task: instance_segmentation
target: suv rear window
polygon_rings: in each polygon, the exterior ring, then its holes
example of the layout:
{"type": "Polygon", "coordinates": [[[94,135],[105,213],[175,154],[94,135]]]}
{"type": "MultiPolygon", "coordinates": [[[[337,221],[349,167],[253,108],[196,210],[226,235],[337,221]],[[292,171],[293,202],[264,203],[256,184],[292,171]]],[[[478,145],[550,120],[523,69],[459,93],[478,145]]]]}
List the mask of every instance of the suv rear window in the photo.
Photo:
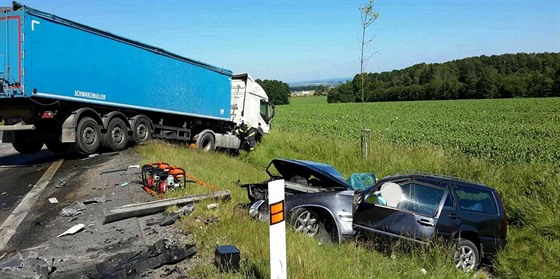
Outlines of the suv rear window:
{"type": "Polygon", "coordinates": [[[497,214],[497,207],[493,195],[490,191],[458,186],[454,186],[455,190],[459,203],[461,210],[480,212],[490,214],[497,214]]]}

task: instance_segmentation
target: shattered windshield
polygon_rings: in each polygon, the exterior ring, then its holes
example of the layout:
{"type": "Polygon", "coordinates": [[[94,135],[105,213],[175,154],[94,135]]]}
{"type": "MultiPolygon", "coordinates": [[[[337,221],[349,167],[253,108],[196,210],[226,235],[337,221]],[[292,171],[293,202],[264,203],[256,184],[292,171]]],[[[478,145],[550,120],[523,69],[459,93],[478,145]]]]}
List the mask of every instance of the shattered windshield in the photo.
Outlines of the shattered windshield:
{"type": "Polygon", "coordinates": [[[376,182],[376,178],[374,174],[372,173],[354,173],[349,177],[348,182],[354,191],[362,191],[368,188],[373,186],[376,182]]]}

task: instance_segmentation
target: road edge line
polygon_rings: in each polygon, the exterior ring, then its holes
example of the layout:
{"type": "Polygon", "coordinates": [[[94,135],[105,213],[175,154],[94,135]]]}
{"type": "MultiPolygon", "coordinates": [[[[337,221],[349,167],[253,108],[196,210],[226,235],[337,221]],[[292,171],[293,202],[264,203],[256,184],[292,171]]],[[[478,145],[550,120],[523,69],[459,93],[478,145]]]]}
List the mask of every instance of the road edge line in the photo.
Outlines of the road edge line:
{"type": "Polygon", "coordinates": [[[49,183],[57,171],[60,167],[64,160],[60,159],[52,163],[35,185],[30,191],[21,201],[0,227],[0,251],[3,251],[9,241],[16,232],[19,226],[25,218],[28,213],[37,201],[43,191],[49,183]]]}

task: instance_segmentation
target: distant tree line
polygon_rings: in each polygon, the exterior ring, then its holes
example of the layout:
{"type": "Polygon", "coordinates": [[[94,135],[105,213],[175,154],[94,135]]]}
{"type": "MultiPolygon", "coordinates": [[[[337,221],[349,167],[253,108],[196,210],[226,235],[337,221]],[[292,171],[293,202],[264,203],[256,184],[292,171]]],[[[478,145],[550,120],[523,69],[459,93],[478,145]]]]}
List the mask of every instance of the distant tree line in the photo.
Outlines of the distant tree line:
{"type": "MultiPolygon", "coordinates": [[[[419,64],[400,70],[378,73],[368,73],[365,77],[365,99],[370,102],[383,101],[467,99],[526,97],[545,97],[560,96],[560,53],[543,53],[535,54],[520,53],[512,54],[472,57],[439,64],[419,64]]],[[[356,75],[353,80],[328,91],[328,102],[359,102],[361,95],[361,75],[356,75]]]]}
{"type": "Polygon", "coordinates": [[[257,79],[256,82],[263,87],[269,98],[269,101],[276,105],[280,105],[289,104],[289,100],[288,98],[290,95],[290,88],[288,84],[278,80],[263,80],[257,79]]]}

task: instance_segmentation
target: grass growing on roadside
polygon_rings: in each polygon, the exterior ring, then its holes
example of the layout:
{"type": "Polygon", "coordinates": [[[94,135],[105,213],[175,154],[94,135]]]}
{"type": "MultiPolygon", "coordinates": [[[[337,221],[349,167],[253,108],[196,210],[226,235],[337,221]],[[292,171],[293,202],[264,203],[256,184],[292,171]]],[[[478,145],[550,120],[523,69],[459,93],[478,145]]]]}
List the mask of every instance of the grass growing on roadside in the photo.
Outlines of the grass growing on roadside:
{"type": "MultiPolygon", "coordinates": [[[[163,160],[183,167],[190,173],[209,183],[232,191],[232,200],[228,202],[220,202],[219,208],[210,210],[205,207],[209,202],[198,203],[195,210],[189,217],[182,218],[182,225],[196,236],[197,247],[202,259],[191,275],[202,278],[269,278],[269,252],[268,223],[258,222],[249,217],[246,209],[239,208],[238,204],[248,202],[245,190],[236,186],[235,181],[240,178],[242,182],[256,182],[267,178],[263,168],[268,162],[259,159],[260,154],[252,154],[233,157],[219,153],[202,153],[179,146],[162,143],[156,143],[138,147],[139,152],[144,155],[144,163],[163,160]],[[215,246],[221,244],[234,244],[240,249],[242,257],[242,271],[237,274],[221,274],[211,263],[215,246]],[[206,225],[203,220],[220,217],[219,221],[206,225]]],[[[416,250],[416,254],[396,253],[394,259],[379,253],[351,243],[340,245],[322,245],[314,239],[295,233],[289,229],[287,240],[289,278],[368,278],[377,277],[388,278],[427,278],[420,270],[425,269],[429,278],[469,278],[455,270],[448,251],[443,249],[416,250]]],[[[186,191],[189,194],[208,192],[204,187],[189,185],[186,191]]],[[[181,196],[186,192],[171,192],[168,196],[181,196]]],[[[262,145],[267,147],[269,142],[262,145]]]]}
{"type": "MultiPolygon", "coordinates": [[[[228,278],[232,275],[220,275],[210,263],[216,244],[233,244],[239,247],[245,260],[240,278],[251,278],[268,277],[268,225],[250,219],[245,209],[239,209],[236,204],[248,202],[245,191],[234,184],[239,178],[242,183],[261,181],[267,178],[264,169],[272,158],[293,158],[319,161],[332,164],[348,177],[352,172],[373,171],[379,177],[407,170],[420,170],[456,176],[481,181],[498,189],[504,200],[510,220],[510,243],[499,256],[495,268],[497,277],[518,278],[536,277],[553,278],[560,269],[560,255],[559,226],[556,216],[560,209],[559,174],[553,166],[521,163],[509,165],[500,165],[432,146],[420,146],[412,147],[383,142],[373,142],[371,152],[371,160],[365,161],[360,158],[356,142],[341,143],[334,139],[277,130],[267,136],[255,152],[234,157],[219,153],[202,153],[176,145],[159,143],[138,147],[146,162],[163,160],[183,167],[190,173],[213,185],[232,190],[232,202],[222,203],[217,210],[206,210],[208,202],[199,204],[193,215],[183,220],[186,229],[195,233],[200,252],[208,264],[199,265],[193,273],[201,277],[228,278]],[[222,218],[218,223],[207,226],[193,219],[197,216],[222,218]]],[[[315,240],[290,232],[288,236],[288,251],[289,273],[292,278],[334,278],[341,277],[366,278],[376,276],[398,278],[421,277],[420,269],[425,268],[432,278],[446,278],[459,276],[443,253],[431,257],[403,254],[399,255],[396,262],[376,252],[349,244],[341,245],[319,245],[315,240]]],[[[190,194],[210,191],[199,186],[190,186],[186,192],[190,194]]],[[[170,192],[171,196],[184,194],[170,192]]]]}
{"type": "MultiPolygon", "coordinates": [[[[257,147],[255,152],[234,157],[219,153],[201,153],[176,145],[157,143],[138,147],[146,162],[163,160],[184,167],[189,172],[209,183],[232,190],[233,199],[213,211],[207,210],[204,202],[198,206],[192,216],[221,217],[221,222],[207,226],[191,217],[183,218],[184,226],[196,234],[200,253],[207,264],[199,265],[193,273],[197,277],[229,278],[233,275],[220,274],[209,264],[216,244],[233,244],[239,247],[244,259],[243,272],[234,276],[254,278],[268,277],[268,225],[249,219],[246,210],[235,207],[238,203],[247,202],[246,192],[233,184],[238,178],[243,183],[262,181],[267,178],[264,169],[273,158],[286,158],[310,160],[331,164],[347,176],[354,172],[372,171],[379,177],[414,170],[425,171],[480,181],[497,189],[504,201],[509,221],[509,243],[496,260],[493,275],[500,278],[560,278],[560,224],[558,217],[560,210],[560,169],[557,161],[549,159],[558,156],[558,110],[559,98],[513,100],[482,100],[384,103],[367,104],[370,113],[368,120],[374,126],[369,160],[360,159],[355,116],[357,104],[326,104],[318,97],[292,99],[292,106],[280,106],[271,131],[257,147]],[[430,136],[432,140],[409,141],[411,135],[430,136]],[[518,158],[518,151],[529,156],[530,160],[509,160],[518,158]],[[470,146],[474,152],[452,146],[470,146]]],[[[288,236],[288,270],[290,278],[375,278],[427,278],[471,277],[455,272],[448,255],[439,248],[398,254],[395,260],[378,253],[350,243],[342,245],[319,245],[315,240],[290,232],[288,236]],[[424,276],[419,272],[423,267],[429,272],[424,276]]],[[[188,194],[209,191],[194,185],[187,190],[188,194]]]]}

